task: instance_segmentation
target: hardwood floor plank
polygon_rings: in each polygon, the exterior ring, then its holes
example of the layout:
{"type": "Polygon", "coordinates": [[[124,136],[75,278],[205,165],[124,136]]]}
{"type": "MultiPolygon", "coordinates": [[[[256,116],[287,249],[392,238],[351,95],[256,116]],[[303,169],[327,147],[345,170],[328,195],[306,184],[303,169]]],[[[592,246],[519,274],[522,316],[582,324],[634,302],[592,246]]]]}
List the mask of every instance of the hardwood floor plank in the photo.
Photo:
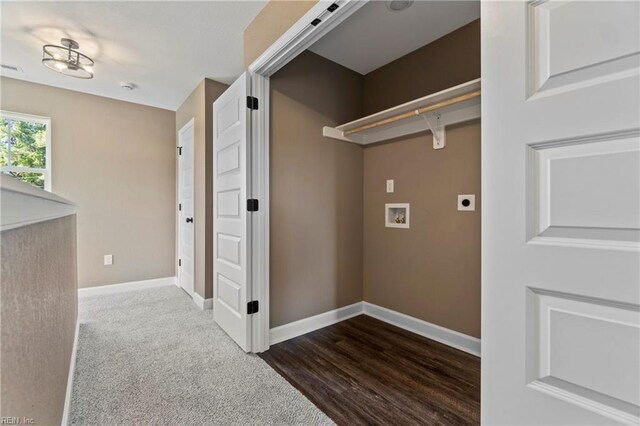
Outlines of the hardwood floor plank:
{"type": "Polygon", "coordinates": [[[364,315],[362,315],[275,345],[268,351],[260,355],[266,362],[329,416],[339,425],[464,425],[479,424],[480,404],[480,359],[474,356],[364,315]]]}

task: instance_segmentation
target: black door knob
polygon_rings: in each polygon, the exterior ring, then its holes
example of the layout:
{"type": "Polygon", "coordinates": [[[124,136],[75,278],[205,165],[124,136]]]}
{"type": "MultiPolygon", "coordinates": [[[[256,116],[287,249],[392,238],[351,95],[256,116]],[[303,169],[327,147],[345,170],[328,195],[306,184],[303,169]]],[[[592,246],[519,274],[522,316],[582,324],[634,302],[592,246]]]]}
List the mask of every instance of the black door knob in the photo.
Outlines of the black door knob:
{"type": "Polygon", "coordinates": [[[186,218],[186,222],[189,223],[193,223],[193,218],[186,218]]]}

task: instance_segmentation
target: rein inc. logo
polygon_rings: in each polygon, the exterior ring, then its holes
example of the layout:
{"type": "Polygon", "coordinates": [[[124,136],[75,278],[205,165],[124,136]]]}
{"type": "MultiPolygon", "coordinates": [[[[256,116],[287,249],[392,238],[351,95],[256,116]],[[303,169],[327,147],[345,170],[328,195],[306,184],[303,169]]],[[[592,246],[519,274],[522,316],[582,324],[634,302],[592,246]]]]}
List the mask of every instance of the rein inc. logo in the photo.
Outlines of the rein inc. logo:
{"type": "Polygon", "coordinates": [[[34,419],[32,418],[26,417],[22,417],[2,416],[4,417],[0,417],[0,424],[5,425],[35,425],[36,423],[34,419]]]}

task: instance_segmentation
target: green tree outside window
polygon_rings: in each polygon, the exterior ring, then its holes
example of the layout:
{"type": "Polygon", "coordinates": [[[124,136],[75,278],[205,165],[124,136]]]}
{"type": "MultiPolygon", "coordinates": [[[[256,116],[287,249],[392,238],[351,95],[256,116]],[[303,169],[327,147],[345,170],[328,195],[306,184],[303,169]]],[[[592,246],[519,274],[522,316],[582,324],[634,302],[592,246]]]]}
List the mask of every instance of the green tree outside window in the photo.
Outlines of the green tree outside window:
{"type": "Polygon", "coordinates": [[[5,173],[36,186],[44,189],[47,170],[46,158],[47,160],[47,124],[15,119],[3,115],[0,119],[0,169],[5,173]]]}

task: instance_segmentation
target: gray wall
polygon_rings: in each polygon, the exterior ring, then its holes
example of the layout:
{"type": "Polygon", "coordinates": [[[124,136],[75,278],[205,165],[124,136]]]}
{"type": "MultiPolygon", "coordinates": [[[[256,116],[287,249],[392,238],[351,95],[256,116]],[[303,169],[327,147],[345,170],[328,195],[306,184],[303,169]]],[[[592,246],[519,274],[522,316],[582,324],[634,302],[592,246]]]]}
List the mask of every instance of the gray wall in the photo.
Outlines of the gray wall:
{"type": "Polygon", "coordinates": [[[13,79],[1,77],[0,109],[4,110],[51,117],[52,125],[52,191],[78,204],[78,280],[80,288],[163,277],[174,276],[176,181],[175,164],[175,112],[13,79]],[[114,254],[114,265],[103,266],[104,254],[114,254]]]}
{"type": "Polygon", "coordinates": [[[61,424],[77,316],[76,236],[76,216],[68,216],[62,218],[2,232],[0,236],[0,286],[1,300],[0,315],[1,333],[0,358],[1,416],[31,417],[38,425],[61,424]]]}

